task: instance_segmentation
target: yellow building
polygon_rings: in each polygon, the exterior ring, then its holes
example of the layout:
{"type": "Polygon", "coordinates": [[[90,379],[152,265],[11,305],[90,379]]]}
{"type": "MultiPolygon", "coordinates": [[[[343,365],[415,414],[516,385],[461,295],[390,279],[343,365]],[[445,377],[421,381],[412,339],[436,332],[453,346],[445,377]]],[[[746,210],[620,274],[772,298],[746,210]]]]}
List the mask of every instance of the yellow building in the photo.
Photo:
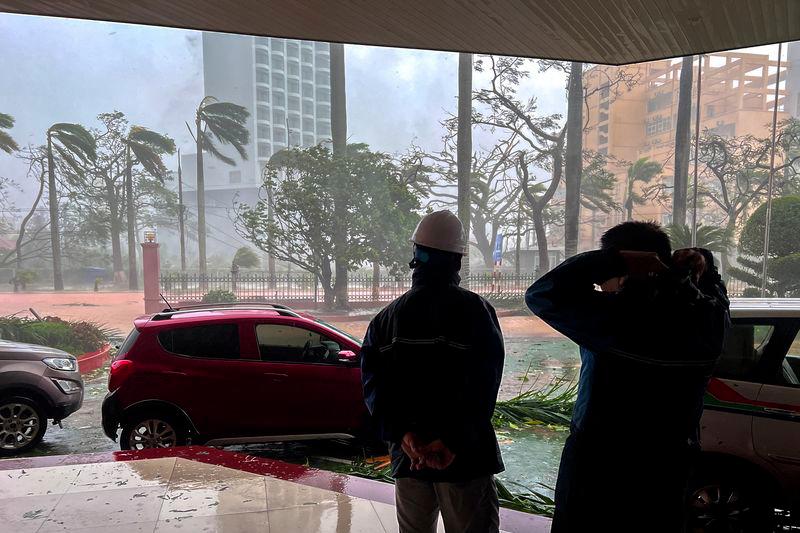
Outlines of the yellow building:
{"type": "MultiPolygon", "coordinates": [[[[657,61],[620,67],[596,66],[584,73],[584,81],[588,96],[583,144],[583,148],[609,156],[608,169],[618,177],[614,197],[622,206],[626,192],[626,174],[628,166],[639,158],[646,157],[663,165],[662,173],[656,180],[664,185],[667,196],[661,200],[649,199],[645,205],[634,207],[633,218],[639,220],[653,220],[663,224],[671,223],[671,200],[673,179],[675,126],[677,115],[681,59],[657,61]]],[[[767,138],[770,134],[777,67],[777,62],[764,55],[735,52],[724,52],[703,56],[700,104],[701,108],[700,127],[724,136],[752,135],[767,138]]],[[[604,230],[624,220],[626,215],[623,211],[607,215],[589,212],[583,209],[582,220],[593,223],[582,224],[580,250],[597,247],[597,240],[604,230]]],[[[694,136],[696,109],[697,59],[695,59],[692,103],[692,140],[694,136]]],[[[783,111],[785,64],[782,68],[779,104],[779,121],[789,116],[783,111]]],[[[690,159],[689,176],[693,176],[693,163],[690,159]]]]}

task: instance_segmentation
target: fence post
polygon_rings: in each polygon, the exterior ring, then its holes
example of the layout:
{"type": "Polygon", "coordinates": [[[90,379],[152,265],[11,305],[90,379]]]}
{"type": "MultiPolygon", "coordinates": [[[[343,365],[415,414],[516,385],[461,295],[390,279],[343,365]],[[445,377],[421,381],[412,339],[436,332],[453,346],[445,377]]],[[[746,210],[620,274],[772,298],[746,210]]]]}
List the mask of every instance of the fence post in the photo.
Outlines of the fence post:
{"type": "Polygon", "coordinates": [[[144,308],[146,314],[155,313],[161,311],[163,307],[160,297],[160,269],[159,244],[154,240],[151,242],[145,242],[141,243],[142,251],[142,265],[144,296],[144,308]]]}

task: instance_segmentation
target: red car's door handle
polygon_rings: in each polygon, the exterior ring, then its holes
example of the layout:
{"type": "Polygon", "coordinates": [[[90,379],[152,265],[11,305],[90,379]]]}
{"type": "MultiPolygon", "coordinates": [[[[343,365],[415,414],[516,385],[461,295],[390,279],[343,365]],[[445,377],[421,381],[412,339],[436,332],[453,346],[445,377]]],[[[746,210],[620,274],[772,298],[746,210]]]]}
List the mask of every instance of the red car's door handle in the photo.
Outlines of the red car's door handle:
{"type": "Polygon", "coordinates": [[[275,373],[264,373],[263,375],[268,378],[270,379],[270,381],[276,382],[280,382],[284,381],[289,378],[287,374],[275,373]]]}
{"type": "Polygon", "coordinates": [[[162,372],[167,375],[185,376],[188,375],[184,372],[176,371],[171,371],[167,370],[167,371],[162,372]]]}

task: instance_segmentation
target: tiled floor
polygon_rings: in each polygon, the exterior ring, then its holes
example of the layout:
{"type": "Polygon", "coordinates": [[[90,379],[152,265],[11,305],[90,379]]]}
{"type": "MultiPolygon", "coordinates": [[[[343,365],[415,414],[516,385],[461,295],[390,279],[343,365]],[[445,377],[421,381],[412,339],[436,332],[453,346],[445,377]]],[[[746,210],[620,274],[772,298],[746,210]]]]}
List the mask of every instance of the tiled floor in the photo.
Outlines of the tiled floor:
{"type": "Polygon", "coordinates": [[[398,531],[394,507],[384,501],[385,497],[369,499],[304,484],[254,472],[255,468],[232,468],[208,462],[208,457],[223,457],[225,452],[199,453],[202,460],[173,456],[139,459],[128,456],[123,461],[76,464],[53,464],[52,459],[46,459],[53,466],[39,466],[26,460],[0,462],[0,529],[16,533],[67,531],[76,533],[110,531],[115,533],[144,532],[293,532],[380,533],[398,531]],[[26,467],[8,469],[23,462],[26,467]]]}

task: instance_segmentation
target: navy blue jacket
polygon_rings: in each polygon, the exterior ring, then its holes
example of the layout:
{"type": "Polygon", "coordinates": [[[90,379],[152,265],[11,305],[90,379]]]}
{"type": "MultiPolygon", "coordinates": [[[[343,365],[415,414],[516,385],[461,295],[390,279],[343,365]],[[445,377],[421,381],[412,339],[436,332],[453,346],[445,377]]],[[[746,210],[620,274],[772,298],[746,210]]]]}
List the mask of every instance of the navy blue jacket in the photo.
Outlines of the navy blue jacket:
{"type": "Polygon", "coordinates": [[[615,251],[591,251],[569,259],[535,282],[526,292],[526,303],[530,309],[552,327],[580,345],[582,363],[578,394],[571,427],[573,435],[602,448],[614,449],[624,442],[626,448],[640,443],[649,448],[656,446],[672,449],[697,446],[699,442],[699,420],[702,413],[704,391],[713,368],[721,352],[729,321],[727,292],[713,264],[696,286],[690,279],[688,271],[672,269],[649,280],[629,280],[620,293],[602,293],[594,287],[609,279],[627,274],[622,257],[615,251]],[[624,440],[617,429],[625,427],[624,440]]]}
{"type": "Polygon", "coordinates": [[[386,307],[370,323],[361,351],[362,379],[366,404],[378,425],[382,439],[389,444],[394,477],[410,476],[435,481],[464,481],[504,470],[499,449],[491,421],[502,375],[504,356],[503,339],[494,309],[481,297],[458,286],[459,279],[456,273],[446,275],[418,267],[414,273],[412,289],[386,307]],[[442,471],[427,469],[411,473],[409,460],[399,447],[406,432],[415,432],[428,442],[440,438],[456,455],[453,465],[442,471]]]}

